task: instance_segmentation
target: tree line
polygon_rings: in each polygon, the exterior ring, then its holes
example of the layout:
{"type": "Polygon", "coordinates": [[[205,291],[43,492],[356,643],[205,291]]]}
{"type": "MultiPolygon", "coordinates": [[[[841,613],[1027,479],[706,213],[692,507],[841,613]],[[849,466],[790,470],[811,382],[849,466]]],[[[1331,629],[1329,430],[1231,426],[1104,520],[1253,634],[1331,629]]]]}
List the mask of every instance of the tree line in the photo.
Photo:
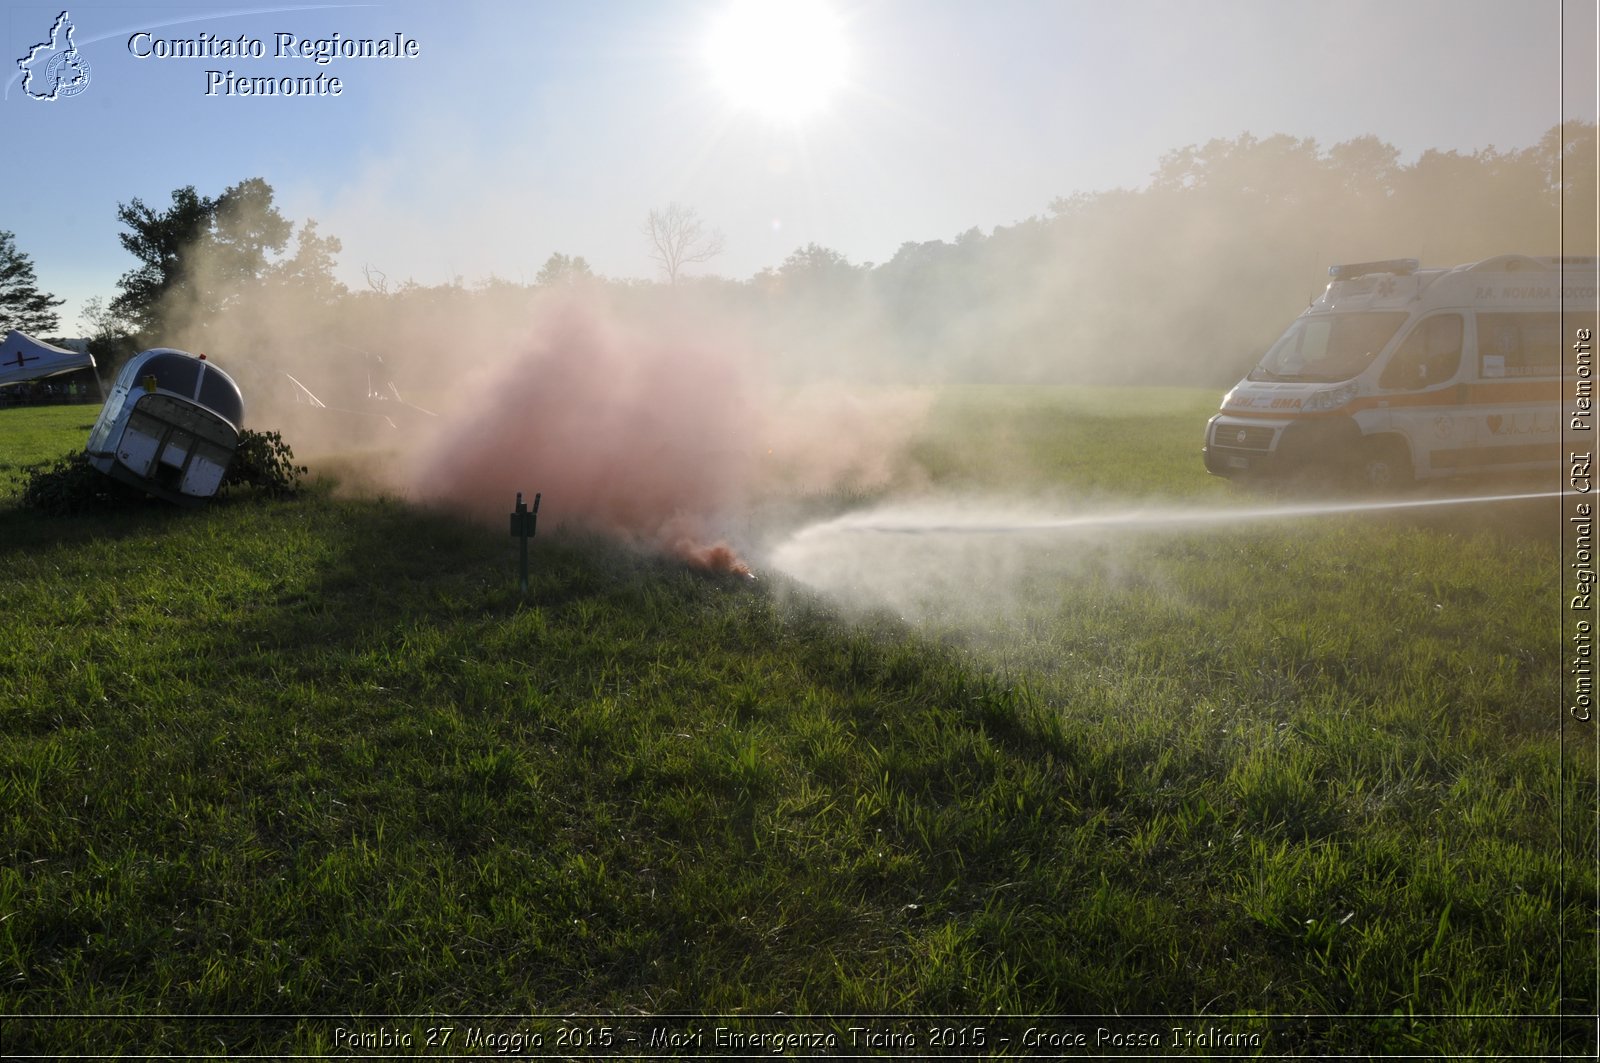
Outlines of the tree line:
{"type": "MultiPolygon", "coordinates": [[[[393,284],[379,268],[365,267],[366,286],[351,289],[335,277],[339,240],[281,216],[267,182],[251,177],[211,197],[183,187],[160,210],[135,199],[117,209],[121,244],[135,261],[110,301],[90,301],[91,348],[105,367],[150,344],[194,345],[281,328],[289,306],[307,345],[337,343],[372,351],[403,341],[407,326],[443,342],[449,330],[429,320],[579,288],[606,293],[614,304],[645,310],[667,299],[741,322],[745,334],[805,372],[871,371],[918,379],[1197,384],[1233,381],[1320,287],[1332,262],[1402,257],[1448,266],[1505,252],[1595,254],[1596,125],[1571,121],[1548,130],[1535,145],[1521,150],[1429,151],[1404,164],[1397,148],[1369,135],[1324,148],[1311,138],[1240,136],[1168,151],[1143,187],[1071,194],[1052,201],[1043,213],[988,231],[972,228],[950,239],[904,242],[886,262],[854,263],[833,249],[811,243],[745,281],[690,271],[715,260],[725,242],[693,209],[674,204],[651,212],[640,230],[657,283],[599,277],[582,257],[552,252],[530,285],[489,277],[472,284],[393,284]]],[[[0,326],[45,334],[57,327],[61,300],[39,289],[29,257],[0,231],[0,326]]]]}

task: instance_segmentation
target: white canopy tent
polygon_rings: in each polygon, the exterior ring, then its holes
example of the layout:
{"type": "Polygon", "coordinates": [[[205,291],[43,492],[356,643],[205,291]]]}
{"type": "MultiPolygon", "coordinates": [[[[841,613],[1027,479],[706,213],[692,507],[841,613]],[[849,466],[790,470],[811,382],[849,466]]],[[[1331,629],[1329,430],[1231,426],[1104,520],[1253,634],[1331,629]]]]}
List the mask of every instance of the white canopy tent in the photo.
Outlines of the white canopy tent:
{"type": "Polygon", "coordinates": [[[96,367],[92,355],[54,346],[37,340],[16,330],[11,330],[0,344],[0,386],[8,385],[96,367]]]}

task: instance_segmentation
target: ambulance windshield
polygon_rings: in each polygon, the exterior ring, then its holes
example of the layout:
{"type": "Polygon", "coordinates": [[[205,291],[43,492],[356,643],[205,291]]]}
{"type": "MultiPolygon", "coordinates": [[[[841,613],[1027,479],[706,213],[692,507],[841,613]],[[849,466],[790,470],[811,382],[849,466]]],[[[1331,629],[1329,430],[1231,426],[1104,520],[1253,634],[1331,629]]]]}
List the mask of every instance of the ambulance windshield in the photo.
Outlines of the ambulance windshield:
{"type": "Polygon", "coordinates": [[[1254,381],[1338,382],[1351,379],[1367,368],[1392,338],[1408,316],[1405,312],[1361,312],[1318,315],[1298,318],[1268,352],[1247,378],[1254,381]]]}

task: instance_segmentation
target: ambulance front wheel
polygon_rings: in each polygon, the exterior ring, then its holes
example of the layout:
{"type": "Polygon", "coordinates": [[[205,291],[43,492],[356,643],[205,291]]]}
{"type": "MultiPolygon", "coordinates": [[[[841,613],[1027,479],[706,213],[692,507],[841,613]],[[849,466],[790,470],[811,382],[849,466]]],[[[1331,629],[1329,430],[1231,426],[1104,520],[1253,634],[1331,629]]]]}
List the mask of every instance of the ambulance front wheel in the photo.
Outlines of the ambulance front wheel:
{"type": "Polygon", "coordinates": [[[1402,490],[1414,484],[1414,473],[1408,449],[1402,440],[1390,438],[1372,440],[1364,444],[1354,470],[1355,486],[1375,492],[1384,493],[1402,490]]]}

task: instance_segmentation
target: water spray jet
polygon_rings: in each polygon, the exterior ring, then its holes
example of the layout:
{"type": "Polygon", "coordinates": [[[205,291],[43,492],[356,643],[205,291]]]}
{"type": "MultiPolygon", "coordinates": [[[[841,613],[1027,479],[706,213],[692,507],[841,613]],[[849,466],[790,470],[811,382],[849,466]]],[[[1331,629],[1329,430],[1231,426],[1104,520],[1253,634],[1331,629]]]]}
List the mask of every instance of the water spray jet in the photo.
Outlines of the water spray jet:
{"type": "Polygon", "coordinates": [[[851,514],[807,527],[792,535],[791,542],[829,534],[871,533],[907,535],[999,535],[1121,528],[1129,529],[1216,525],[1284,519],[1560,498],[1562,492],[1534,492],[1502,495],[1318,504],[1230,509],[1148,510],[1086,514],[1072,517],[1037,518],[1005,522],[948,520],[933,523],[910,517],[891,517],[851,514]]]}
{"type": "Polygon", "coordinates": [[[1069,600],[1094,601],[1096,593],[1128,591],[1135,598],[1159,586],[1163,595],[1184,593],[1183,559],[1209,555],[1177,548],[1174,569],[1163,564],[1164,543],[1262,528],[1277,520],[1281,535],[1297,537],[1306,525],[1340,515],[1356,520],[1392,513],[1450,512],[1449,523],[1471,527],[1488,522],[1491,507],[1510,508],[1520,521],[1529,505],[1554,508],[1559,491],[1464,496],[1238,505],[1103,500],[1098,504],[1048,510],[998,498],[971,500],[951,498],[891,503],[822,520],[773,538],[764,561],[796,584],[823,593],[846,609],[890,610],[906,621],[954,625],[973,639],[996,639],[1012,620],[1060,608],[1069,600]]]}

